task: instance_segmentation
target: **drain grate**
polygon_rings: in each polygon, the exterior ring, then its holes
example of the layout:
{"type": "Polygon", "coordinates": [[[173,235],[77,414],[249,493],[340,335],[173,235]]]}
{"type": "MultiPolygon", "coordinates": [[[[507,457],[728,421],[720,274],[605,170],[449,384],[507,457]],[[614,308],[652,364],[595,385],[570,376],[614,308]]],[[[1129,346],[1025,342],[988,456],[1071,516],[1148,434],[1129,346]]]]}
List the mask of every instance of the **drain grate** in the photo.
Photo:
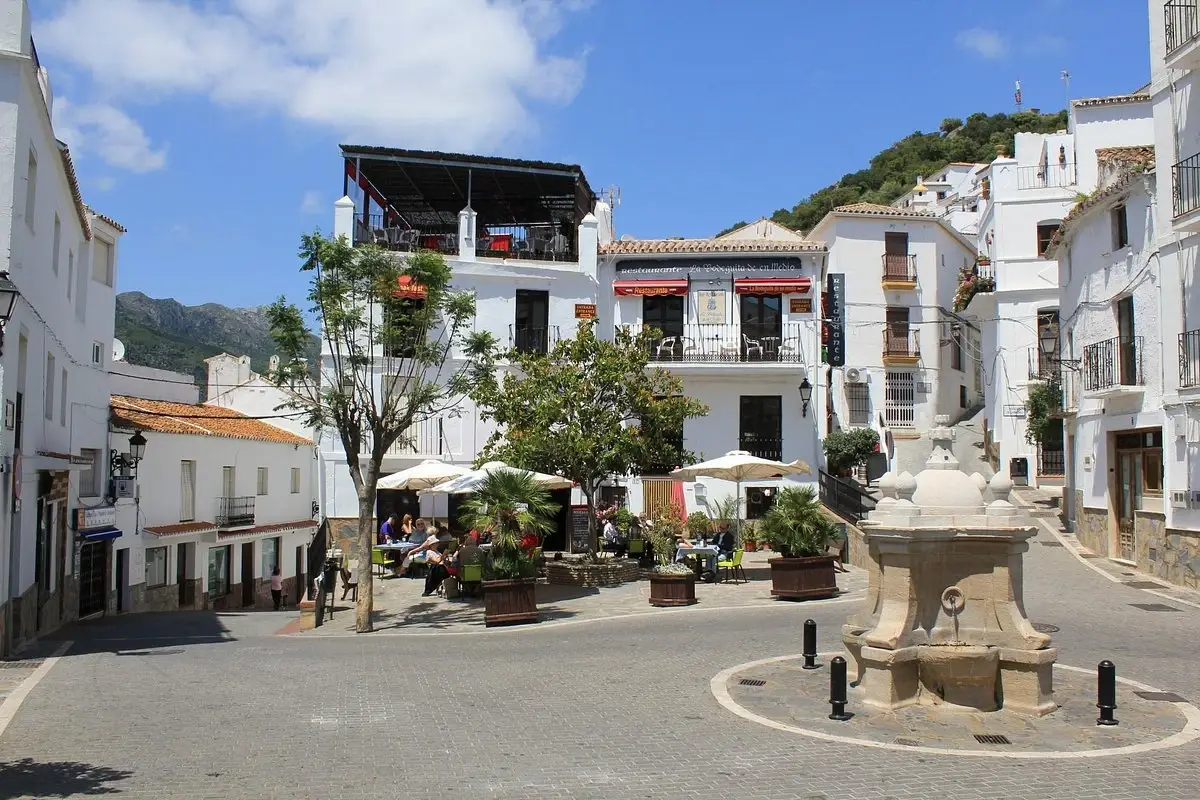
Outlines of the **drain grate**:
{"type": "Polygon", "coordinates": [[[1060,548],[1064,546],[1059,542],[1052,542],[1044,541],[1040,543],[1042,546],[1051,547],[1056,547],[1060,548]]]}
{"type": "Polygon", "coordinates": [[[1154,612],[1179,612],[1182,610],[1160,603],[1132,603],[1131,606],[1145,611],[1154,612]]]}
{"type": "Polygon", "coordinates": [[[1138,581],[1130,581],[1123,583],[1127,587],[1137,589],[1145,589],[1158,590],[1164,588],[1163,586],[1153,581],[1140,580],[1138,581]]]}
{"type": "Polygon", "coordinates": [[[0,669],[35,669],[39,667],[44,663],[44,659],[29,659],[25,660],[5,661],[0,661],[0,669]]]}
{"type": "Polygon", "coordinates": [[[1060,632],[1060,627],[1047,623],[1035,622],[1031,625],[1036,631],[1048,634],[1060,632]]]}
{"type": "Polygon", "coordinates": [[[975,734],[974,737],[977,742],[983,744],[1010,745],[1011,741],[1005,735],[981,734],[975,734]]]}
{"type": "Polygon", "coordinates": [[[911,739],[905,738],[896,738],[893,743],[906,746],[918,746],[920,745],[919,741],[911,739]]]}
{"type": "Polygon", "coordinates": [[[765,685],[766,681],[759,679],[740,679],[740,685],[747,686],[760,687],[765,685]]]}
{"type": "Polygon", "coordinates": [[[1169,692],[1135,691],[1134,694],[1143,699],[1152,701],[1169,702],[1177,703],[1178,702],[1186,702],[1185,698],[1175,693],[1169,692]]]}

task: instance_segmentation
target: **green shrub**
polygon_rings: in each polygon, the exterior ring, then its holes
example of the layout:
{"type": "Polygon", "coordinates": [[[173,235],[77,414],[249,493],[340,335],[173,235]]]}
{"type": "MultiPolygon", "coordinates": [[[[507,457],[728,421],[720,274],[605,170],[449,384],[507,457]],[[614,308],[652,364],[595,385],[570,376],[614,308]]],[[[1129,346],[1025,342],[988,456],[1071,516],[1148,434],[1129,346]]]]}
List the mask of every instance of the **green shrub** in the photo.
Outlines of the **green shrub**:
{"type": "Polygon", "coordinates": [[[828,472],[834,475],[845,475],[855,468],[864,464],[878,450],[879,436],[875,430],[868,428],[857,428],[849,430],[834,431],[828,434],[823,441],[823,446],[828,472]]]}

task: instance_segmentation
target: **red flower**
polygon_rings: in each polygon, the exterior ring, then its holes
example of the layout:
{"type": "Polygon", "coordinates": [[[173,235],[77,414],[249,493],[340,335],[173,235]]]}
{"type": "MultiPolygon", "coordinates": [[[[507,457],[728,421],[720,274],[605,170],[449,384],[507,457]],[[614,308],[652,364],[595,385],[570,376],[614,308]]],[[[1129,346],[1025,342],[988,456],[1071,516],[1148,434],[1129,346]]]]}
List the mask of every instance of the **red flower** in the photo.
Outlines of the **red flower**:
{"type": "Polygon", "coordinates": [[[522,550],[533,550],[538,545],[538,538],[533,534],[525,534],[521,539],[519,545],[522,550]]]}

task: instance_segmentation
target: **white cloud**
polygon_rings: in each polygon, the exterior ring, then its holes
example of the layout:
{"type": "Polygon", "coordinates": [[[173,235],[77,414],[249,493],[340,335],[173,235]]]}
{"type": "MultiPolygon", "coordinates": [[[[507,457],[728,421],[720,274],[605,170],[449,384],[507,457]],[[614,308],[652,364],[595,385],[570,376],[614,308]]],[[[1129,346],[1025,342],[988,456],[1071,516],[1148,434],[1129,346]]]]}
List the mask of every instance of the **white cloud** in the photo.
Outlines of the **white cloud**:
{"type": "Polygon", "coordinates": [[[232,0],[193,6],[179,0],[69,0],[38,31],[38,47],[90,73],[96,85],[117,99],[151,100],[177,92],[205,96],[220,104],[270,112],[330,129],[341,135],[381,144],[448,149],[483,149],[532,130],[531,101],[567,103],[577,94],[584,74],[584,56],[568,57],[547,52],[546,42],[560,30],[569,15],[586,8],[592,0],[408,0],[382,3],[377,0],[232,0]]]}
{"type": "Polygon", "coordinates": [[[300,212],[303,214],[320,214],[324,209],[321,192],[317,190],[309,190],[304,193],[301,201],[300,212]]]}
{"type": "Polygon", "coordinates": [[[63,96],[54,100],[54,119],[56,135],[68,144],[74,153],[93,153],[112,166],[138,173],[143,173],[161,169],[166,164],[166,149],[153,149],[145,132],[137,122],[118,108],[104,103],[76,105],[63,96]]]}
{"type": "Polygon", "coordinates": [[[115,187],[116,183],[115,179],[111,177],[100,177],[93,182],[93,185],[100,191],[108,191],[115,187]]]}
{"type": "Polygon", "coordinates": [[[960,48],[970,51],[985,59],[999,59],[1007,53],[1007,44],[999,33],[993,30],[982,28],[974,28],[961,31],[956,35],[955,41],[960,48]]]}

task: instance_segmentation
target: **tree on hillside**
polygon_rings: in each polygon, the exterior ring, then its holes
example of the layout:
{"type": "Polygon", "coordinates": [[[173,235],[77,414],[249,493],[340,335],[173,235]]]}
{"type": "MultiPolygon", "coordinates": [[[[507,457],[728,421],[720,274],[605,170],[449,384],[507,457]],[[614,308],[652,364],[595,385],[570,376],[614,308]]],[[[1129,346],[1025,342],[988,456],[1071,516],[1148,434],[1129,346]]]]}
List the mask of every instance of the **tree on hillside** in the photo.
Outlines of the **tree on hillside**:
{"type": "Polygon", "coordinates": [[[595,501],[600,484],[608,476],[638,474],[655,465],[692,463],[693,455],[682,448],[678,435],[686,419],[707,414],[707,406],[682,394],[682,381],[665,369],[647,367],[655,332],[647,330],[635,337],[619,328],[613,342],[597,339],[593,323],[582,322],[574,339],[560,340],[548,354],[516,352],[477,351],[476,374],[470,395],[480,409],[481,418],[495,420],[498,428],[485,445],[483,456],[527,469],[560,474],[579,484],[589,508],[589,531],[595,537],[595,501]]]}
{"type": "Polygon", "coordinates": [[[309,300],[316,317],[325,354],[317,382],[308,380],[307,350],[310,335],[301,309],[281,298],[267,310],[270,330],[282,363],[272,378],[276,383],[293,387],[296,399],[287,406],[299,411],[308,424],[339,436],[359,502],[356,557],[360,568],[355,628],[359,632],[371,631],[372,577],[369,565],[375,530],[376,487],[384,454],[398,442],[410,437],[413,427],[454,407],[467,387],[468,367],[448,371],[452,347],[475,349],[492,346],[490,337],[467,336],[467,328],[474,315],[474,296],[449,290],[451,271],[438,253],[417,252],[401,259],[375,246],[353,247],[344,236],[332,241],[316,233],[301,238],[301,270],[310,276],[309,300]]]}

